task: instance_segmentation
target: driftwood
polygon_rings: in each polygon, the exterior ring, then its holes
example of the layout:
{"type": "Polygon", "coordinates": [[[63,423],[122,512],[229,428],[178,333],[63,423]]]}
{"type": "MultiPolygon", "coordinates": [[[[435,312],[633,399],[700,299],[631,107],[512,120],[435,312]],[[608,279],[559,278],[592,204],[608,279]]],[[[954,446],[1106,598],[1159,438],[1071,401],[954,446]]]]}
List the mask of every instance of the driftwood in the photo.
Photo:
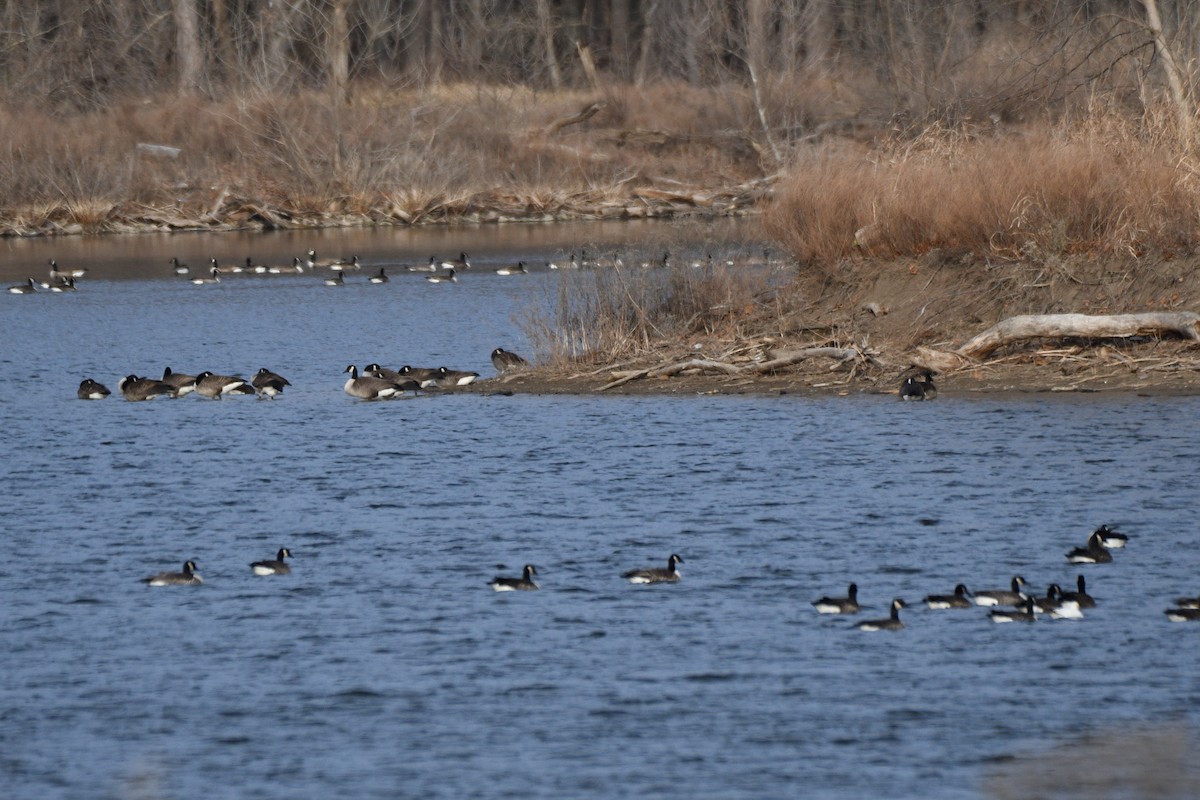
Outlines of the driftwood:
{"type": "Polygon", "coordinates": [[[856,347],[813,347],[801,350],[779,353],[767,361],[740,365],[700,358],[692,358],[658,366],[619,373],[616,379],[600,387],[597,391],[604,391],[643,378],[669,377],[690,370],[719,372],[730,376],[764,374],[813,358],[828,357],[844,363],[870,357],[856,347]]]}
{"type": "Polygon", "coordinates": [[[1028,339],[1075,337],[1084,338],[1122,338],[1148,334],[1174,333],[1191,340],[1200,341],[1200,314],[1182,311],[1098,316],[1079,314],[1026,315],[1005,319],[971,339],[954,351],[957,355],[972,358],[980,358],[1002,346],[1028,339]]]}
{"type": "Polygon", "coordinates": [[[589,119],[608,105],[605,101],[600,100],[592,102],[576,113],[559,119],[551,123],[545,131],[549,134],[553,134],[568,126],[581,123],[589,119]]]}

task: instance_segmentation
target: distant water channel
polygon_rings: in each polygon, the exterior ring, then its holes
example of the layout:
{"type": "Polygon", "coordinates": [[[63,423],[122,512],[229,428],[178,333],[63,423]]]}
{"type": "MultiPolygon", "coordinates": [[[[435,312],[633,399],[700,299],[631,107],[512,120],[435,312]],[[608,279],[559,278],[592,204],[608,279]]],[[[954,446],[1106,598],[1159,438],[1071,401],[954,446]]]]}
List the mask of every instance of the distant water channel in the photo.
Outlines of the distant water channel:
{"type": "MultiPolygon", "coordinates": [[[[480,266],[449,287],[399,273],[383,287],[365,283],[378,266],[429,257],[429,241],[401,248],[348,234],[328,246],[291,233],[262,258],[316,247],[334,256],[361,250],[365,268],[336,290],[309,278],[235,278],[195,287],[168,273],[165,263],[190,237],[74,241],[98,266],[73,295],[0,296],[0,472],[6,492],[0,555],[0,798],[591,797],[755,798],[1000,797],[1015,784],[1028,796],[1113,796],[1071,793],[1094,767],[1069,756],[1088,741],[1170,736],[1193,754],[1200,717],[1200,624],[1169,624],[1162,612],[1175,596],[1200,594],[1195,465],[1200,459],[1200,398],[1119,395],[967,397],[904,405],[889,396],[628,398],[453,394],[382,403],[356,402],[341,391],[346,364],[446,365],[492,376],[491,348],[526,351],[520,311],[561,279],[554,271],[506,278],[480,266]],[[1051,581],[1071,585],[1082,571],[1099,605],[1082,620],[995,626],[983,611],[904,610],[902,632],[859,633],[848,618],[817,616],[809,602],[857,581],[869,617],[884,617],[891,598],[1003,586],[1020,573],[1040,594],[1051,581]],[[161,370],[251,373],[265,365],[292,381],[282,398],[124,402],[116,392],[119,376],[161,370]],[[1072,568],[1063,556],[1104,521],[1132,537],[1111,564],[1072,568]],[[684,556],[680,585],[636,587],[620,579],[623,570],[664,564],[672,551],[684,556]],[[495,574],[518,575],[524,562],[537,565],[541,592],[496,594],[485,585],[495,574]],[[197,560],[204,585],[150,589],[139,578],[197,560]],[[294,553],[291,576],[255,578],[247,565],[286,546],[294,553]],[[106,383],[115,395],[97,403],[74,398],[84,376],[106,383]],[[1027,789],[1035,759],[1048,783],[1027,789]]],[[[596,234],[526,245],[441,244],[433,252],[477,251],[486,266],[514,257],[544,263],[596,234]]],[[[9,283],[65,245],[0,241],[9,283]]],[[[1200,780],[1191,756],[1157,769],[1171,796],[1195,797],[1200,780]]],[[[232,259],[268,239],[197,240],[190,262],[218,247],[232,259]]]]}

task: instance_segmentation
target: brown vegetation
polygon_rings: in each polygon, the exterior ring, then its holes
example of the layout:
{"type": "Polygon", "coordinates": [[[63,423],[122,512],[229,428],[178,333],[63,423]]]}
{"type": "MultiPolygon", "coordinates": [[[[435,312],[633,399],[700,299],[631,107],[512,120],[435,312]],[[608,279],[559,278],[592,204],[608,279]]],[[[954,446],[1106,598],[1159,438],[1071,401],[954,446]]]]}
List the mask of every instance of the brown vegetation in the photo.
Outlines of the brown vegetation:
{"type": "Polygon", "coordinates": [[[871,151],[836,149],[793,166],[767,219],[768,229],[806,265],[832,265],[856,252],[883,257],[915,256],[935,248],[975,252],[984,258],[1016,259],[1033,254],[1063,254],[1075,252],[1120,253],[1135,257],[1150,251],[1191,252],[1200,240],[1200,195],[1195,165],[1189,155],[1181,152],[1170,123],[1130,126],[1125,118],[1115,116],[1093,118],[1088,125],[1044,127],[1013,133],[928,130],[912,141],[897,142],[871,151]]]}

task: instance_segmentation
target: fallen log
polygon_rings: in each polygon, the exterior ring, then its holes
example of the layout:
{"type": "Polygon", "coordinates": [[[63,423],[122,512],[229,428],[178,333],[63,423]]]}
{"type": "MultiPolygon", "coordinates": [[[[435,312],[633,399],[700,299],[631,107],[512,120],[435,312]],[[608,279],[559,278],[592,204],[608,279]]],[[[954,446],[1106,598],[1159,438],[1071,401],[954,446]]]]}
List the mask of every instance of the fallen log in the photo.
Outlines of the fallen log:
{"type": "Polygon", "coordinates": [[[584,122],[606,107],[607,103],[602,100],[597,100],[589,104],[576,113],[559,119],[548,125],[545,132],[548,134],[554,134],[566,127],[584,122]]]}
{"type": "Polygon", "coordinates": [[[1005,319],[971,339],[954,351],[958,355],[973,358],[980,358],[1002,346],[1030,339],[1057,338],[1125,338],[1138,335],[1174,333],[1192,341],[1200,341],[1200,314],[1182,311],[1097,316],[1081,314],[1024,315],[1005,319]]]}

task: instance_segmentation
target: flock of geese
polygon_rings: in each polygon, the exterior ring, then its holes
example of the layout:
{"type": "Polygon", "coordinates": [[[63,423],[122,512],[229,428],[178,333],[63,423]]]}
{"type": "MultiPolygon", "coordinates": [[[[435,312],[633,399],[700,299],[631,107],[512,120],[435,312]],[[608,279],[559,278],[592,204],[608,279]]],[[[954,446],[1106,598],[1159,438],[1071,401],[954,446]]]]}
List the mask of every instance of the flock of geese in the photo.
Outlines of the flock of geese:
{"type": "MultiPolygon", "coordinates": [[[[1020,575],[1013,577],[1008,588],[971,591],[963,584],[956,585],[952,593],[927,595],[922,601],[930,610],[989,608],[991,620],[997,623],[1021,622],[1032,623],[1040,614],[1052,619],[1083,619],[1083,609],[1096,607],[1096,600],[1088,593],[1084,575],[1077,576],[1076,591],[1065,591],[1057,584],[1051,584],[1043,597],[1025,593],[1026,580],[1020,575]]],[[[1069,562],[1075,564],[1107,563],[1112,561],[1111,549],[1123,548],[1129,539],[1126,535],[1102,525],[1089,536],[1085,547],[1075,548],[1066,554],[1069,562]]],[[[684,561],[676,552],[668,557],[666,567],[648,567],[625,572],[621,576],[633,584],[679,583],[682,576],[677,566],[684,561]]],[[[819,614],[850,615],[859,613],[863,608],[859,601],[857,584],[850,583],[846,597],[823,597],[811,603],[819,614]]],[[[180,572],[164,572],[141,579],[150,586],[195,585],[202,583],[195,560],[187,560],[180,572]]],[[[539,590],[540,586],[534,579],[538,569],[532,564],[525,564],[520,577],[496,576],[487,585],[497,592],[539,590]]],[[[905,628],[898,612],[908,605],[901,597],[891,601],[889,617],[858,622],[854,627],[864,631],[893,631],[905,628]]],[[[1164,611],[1170,622],[1200,621],[1200,596],[1176,598],[1175,606],[1164,611]]],[[[284,559],[291,556],[290,550],[282,547],[274,560],[254,562],[250,565],[254,574],[263,576],[288,574],[291,570],[284,559]]]]}
{"type": "MultiPolygon", "coordinates": [[[[176,398],[192,394],[214,400],[233,395],[256,395],[261,399],[272,399],[292,385],[286,378],[264,367],[249,380],[233,375],[220,375],[207,370],[196,374],[178,373],[166,366],[160,379],[131,374],[119,379],[118,388],[125,400],[136,402],[148,401],[159,397],[176,398]]],[[[383,400],[429,390],[442,390],[469,385],[479,377],[479,373],[452,369],[443,366],[432,368],[404,366],[395,371],[373,363],[366,366],[361,376],[356,365],[348,365],[344,371],[350,375],[343,387],[345,393],[355,398],[366,400],[383,400]]],[[[491,354],[492,362],[499,374],[527,367],[529,362],[518,354],[497,347],[491,354]]],[[[77,398],[84,400],[103,400],[112,394],[108,388],[92,378],[84,378],[77,390],[77,398]]]]}
{"type": "MultiPolygon", "coordinates": [[[[358,255],[339,258],[319,258],[315,250],[309,249],[305,256],[294,256],[289,263],[265,264],[247,256],[243,263],[221,264],[216,257],[209,258],[208,265],[202,272],[194,273],[189,265],[174,257],[167,262],[174,274],[198,286],[219,284],[225,276],[262,276],[320,274],[325,270],[324,285],[336,287],[347,285],[346,272],[359,272],[364,267],[358,255]]],[[[43,291],[58,293],[76,291],[76,279],[86,277],[87,268],[60,269],[55,260],[49,260],[49,279],[40,281],[31,277],[22,282],[8,287],[7,292],[13,294],[31,294],[43,291]]],[[[473,266],[466,252],[461,252],[457,258],[430,257],[428,262],[401,266],[400,270],[410,273],[423,273],[429,283],[457,283],[459,274],[472,270],[473,266]]],[[[545,268],[551,270],[598,269],[607,267],[622,268],[627,265],[620,256],[602,258],[590,257],[584,249],[581,256],[571,253],[568,258],[545,262],[545,268]]],[[[781,265],[781,261],[773,259],[769,249],[763,249],[762,259],[714,259],[713,254],[681,262],[692,268],[712,267],[716,265],[781,265]]],[[[659,257],[644,259],[630,259],[628,266],[647,268],[668,268],[677,263],[668,249],[659,257]]],[[[519,260],[515,265],[505,264],[492,268],[492,272],[501,276],[527,275],[529,271],[527,263],[519,260]]],[[[370,284],[387,284],[391,278],[383,265],[365,280],[370,284]]]]}
{"type": "MultiPolygon", "coordinates": [[[[1040,614],[1052,619],[1083,619],[1083,609],[1096,607],[1096,600],[1088,594],[1085,576],[1077,576],[1076,591],[1064,591],[1059,584],[1051,584],[1043,597],[1025,592],[1026,579],[1019,575],[1013,577],[1008,588],[971,591],[963,584],[956,585],[952,593],[927,595],[922,601],[930,610],[963,609],[981,607],[990,608],[990,619],[995,623],[1033,622],[1040,614]]],[[[1102,525],[1091,534],[1083,547],[1074,548],[1065,555],[1071,564],[1096,564],[1113,562],[1111,550],[1124,548],[1129,539],[1126,535],[1102,525]]],[[[852,582],[845,597],[823,597],[811,603],[819,614],[851,615],[859,613],[863,607],[858,601],[858,585],[852,582]]],[[[863,631],[899,630],[905,627],[898,612],[909,605],[900,597],[891,601],[889,617],[858,622],[855,627],[863,631]]],[[[1200,597],[1179,597],[1165,613],[1169,621],[1200,621],[1200,597]]]]}
{"type": "MultiPolygon", "coordinates": [[[[676,566],[684,560],[677,554],[670,554],[666,568],[652,567],[632,570],[624,573],[623,577],[633,584],[678,583],[681,576],[676,566]]],[[[180,572],[161,572],[144,578],[140,581],[150,586],[174,586],[199,585],[203,583],[196,561],[191,559],[185,561],[180,572]]],[[[535,565],[525,564],[521,578],[497,576],[488,584],[495,592],[539,590],[540,586],[531,577],[537,573],[535,565]]],[[[270,576],[290,574],[291,570],[285,559],[292,555],[288,548],[280,548],[275,559],[252,562],[250,566],[253,574],[257,576],[270,576]]]]}

